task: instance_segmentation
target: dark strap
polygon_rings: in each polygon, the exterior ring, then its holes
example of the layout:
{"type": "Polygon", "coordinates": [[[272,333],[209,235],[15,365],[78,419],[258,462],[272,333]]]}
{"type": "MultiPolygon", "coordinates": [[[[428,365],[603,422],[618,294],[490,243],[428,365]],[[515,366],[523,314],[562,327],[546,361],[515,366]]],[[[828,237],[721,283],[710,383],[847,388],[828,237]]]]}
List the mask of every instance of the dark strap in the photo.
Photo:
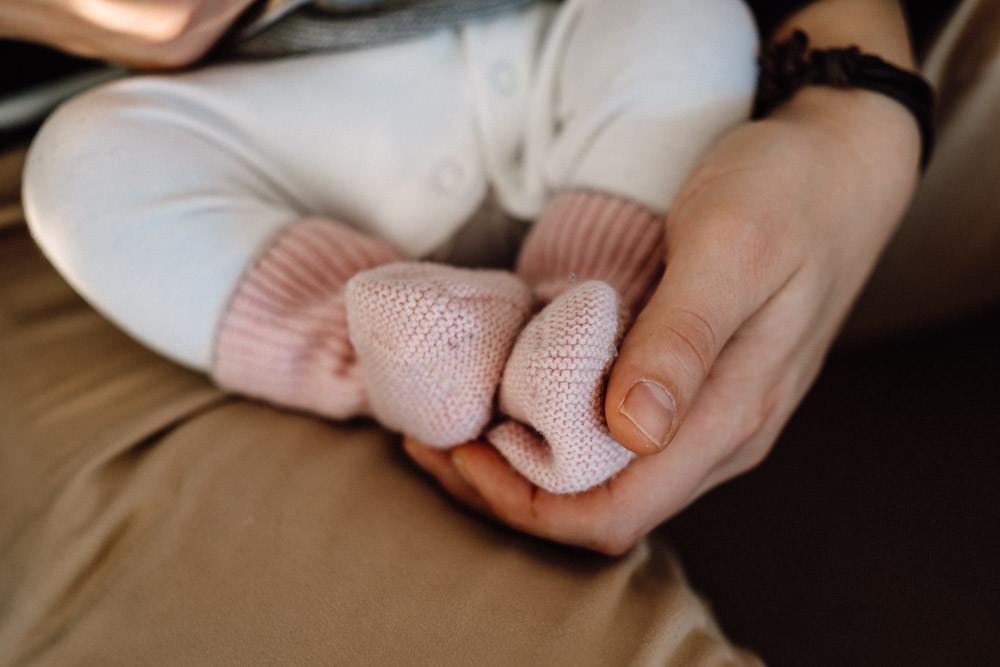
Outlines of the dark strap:
{"type": "Polygon", "coordinates": [[[874,55],[863,53],[855,46],[837,49],[809,50],[808,35],[797,29],[789,39],[774,44],[763,52],[760,59],[760,76],[753,114],[755,118],[764,117],[788,99],[799,89],[808,85],[824,85],[842,88],[859,88],[871,90],[892,98],[908,109],[917,121],[922,139],[921,168],[925,169],[933,151],[934,137],[933,113],[934,107],[934,93],[927,81],[917,73],[901,69],[874,55]]]}

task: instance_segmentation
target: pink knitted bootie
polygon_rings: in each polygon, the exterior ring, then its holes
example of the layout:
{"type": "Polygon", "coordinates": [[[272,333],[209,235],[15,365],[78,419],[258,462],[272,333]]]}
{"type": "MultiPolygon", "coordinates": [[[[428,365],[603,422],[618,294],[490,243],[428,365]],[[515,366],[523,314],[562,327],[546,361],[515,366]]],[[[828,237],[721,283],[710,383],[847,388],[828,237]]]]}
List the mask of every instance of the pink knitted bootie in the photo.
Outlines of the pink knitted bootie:
{"type": "Polygon", "coordinates": [[[613,439],[604,420],[604,385],[624,329],[624,311],[618,295],[608,284],[589,280],[564,292],[529,322],[519,338],[508,361],[499,393],[500,410],[513,418],[490,430],[486,437],[522,475],[540,487],[556,493],[570,493],[584,490],[602,482],[619,472],[633,456],[613,439]]]}
{"type": "Polygon", "coordinates": [[[469,270],[427,263],[397,263],[363,272],[349,280],[346,291],[347,313],[352,342],[366,375],[370,412],[384,425],[412,436],[430,446],[443,447],[454,446],[477,438],[493,416],[494,398],[502,370],[515,339],[530,312],[531,298],[529,288],[510,272],[487,270],[469,270]]]}
{"type": "Polygon", "coordinates": [[[549,491],[559,493],[579,492],[608,480],[624,468],[634,455],[612,439],[604,415],[604,388],[626,325],[650,292],[663,268],[663,218],[634,203],[584,191],[560,194],[549,205],[524,245],[517,271],[532,287],[538,305],[544,306],[523,330],[505,367],[499,394],[500,411],[513,418],[491,429],[486,437],[528,480],[549,491]]]}

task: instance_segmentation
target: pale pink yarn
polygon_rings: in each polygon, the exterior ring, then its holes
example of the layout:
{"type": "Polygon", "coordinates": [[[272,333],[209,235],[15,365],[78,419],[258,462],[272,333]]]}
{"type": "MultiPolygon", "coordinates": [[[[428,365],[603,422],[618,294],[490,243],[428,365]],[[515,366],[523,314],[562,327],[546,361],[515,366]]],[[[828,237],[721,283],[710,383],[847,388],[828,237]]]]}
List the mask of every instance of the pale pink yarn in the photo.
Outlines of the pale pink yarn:
{"type": "Polygon", "coordinates": [[[662,269],[663,243],[662,218],[631,202],[591,193],[571,192],[555,197],[523,246],[517,277],[504,271],[468,270],[416,262],[405,263],[385,244],[324,220],[302,220],[285,231],[244,278],[220,327],[212,373],[223,388],[338,419],[368,413],[387,426],[437,447],[453,446],[479,437],[492,419],[498,384],[500,410],[511,417],[489,431],[486,438],[528,479],[551,492],[568,493],[585,490],[615,476],[633,457],[609,435],[603,412],[604,385],[627,320],[649,292],[662,269]],[[536,306],[548,304],[524,327],[532,307],[532,290],[536,306]]]}
{"type": "Polygon", "coordinates": [[[524,477],[539,486],[556,494],[582,491],[601,483],[618,473],[633,458],[633,454],[620,445],[610,434],[604,416],[604,385],[624,329],[624,311],[616,291],[604,282],[589,281],[573,287],[559,296],[528,324],[516,342],[505,369],[499,392],[499,409],[517,421],[507,421],[488,431],[487,438],[524,477]],[[523,425],[530,425],[540,437],[523,425]]]}
{"type": "Polygon", "coordinates": [[[351,338],[367,377],[371,412],[384,426],[406,433],[431,446],[446,448],[478,438],[493,416],[494,398],[504,365],[513,343],[531,310],[530,290],[511,273],[491,270],[470,270],[426,263],[397,263],[364,272],[351,279],[347,286],[347,310],[351,338]]]}
{"type": "Polygon", "coordinates": [[[555,493],[579,492],[603,483],[621,471],[634,456],[612,438],[604,416],[604,387],[626,324],[650,292],[663,269],[664,219],[636,203],[591,192],[571,191],[554,197],[526,241],[518,261],[518,274],[531,286],[539,304],[549,304],[529,323],[517,341],[506,366],[499,393],[500,410],[513,418],[489,430],[487,438],[523,476],[542,488],[555,493]]]}
{"type": "Polygon", "coordinates": [[[220,325],[211,372],[217,383],[226,390],[338,419],[367,412],[367,395],[363,373],[349,340],[343,294],[344,283],[357,272],[401,259],[399,255],[386,244],[329,221],[305,218],[284,230],[244,276],[220,325]]]}
{"type": "Polygon", "coordinates": [[[568,191],[555,196],[549,204],[525,241],[518,259],[517,273],[530,286],[541,301],[546,303],[571,285],[591,279],[601,280],[614,288],[627,306],[633,312],[644,299],[663,270],[664,245],[664,218],[634,202],[588,191],[568,191]]]}

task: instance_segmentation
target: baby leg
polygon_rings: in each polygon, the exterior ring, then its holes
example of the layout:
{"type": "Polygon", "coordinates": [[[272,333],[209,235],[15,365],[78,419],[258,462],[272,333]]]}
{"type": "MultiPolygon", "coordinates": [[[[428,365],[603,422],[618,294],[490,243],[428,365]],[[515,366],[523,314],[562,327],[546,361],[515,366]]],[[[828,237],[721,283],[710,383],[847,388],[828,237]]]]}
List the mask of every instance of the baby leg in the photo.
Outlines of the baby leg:
{"type": "Polygon", "coordinates": [[[275,162],[259,142],[241,141],[234,123],[211,108],[212,95],[203,96],[197,79],[151,77],[128,80],[85,95],[60,110],[44,128],[33,147],[27,167],[25,196],[31,228],[43,249],[78,291],[127,332],[171,359],[210,374],[224,389],[337,418],[365,411],[365,384],[348,339],[342,292],[345,281],[359,271],[401,259],[401,255],[385,243],[327,219],[305,217],[279,179],[272,177],[275,162]]]}
{"type": "Polygon", "coordinates": [[[426,42],[336,58],[321,56],[207,69],[180,76],[133,78],[83,96],[62,109],[41,133],[28,164],[26,199],[34,233],[51,258],[81,293],[132,335],[175,360],[211,374],[227,389],[328,416],[342,417],[369,412],[368,385],[348,335],[344,284],[355,273],[425,252],[445,238],[478,204],[485,189],[482,175],[469,167],[460,181],[439,179],[440,169],[474,165],[475,127],[462,108],[461,66],[453,36],[441,35],[426,42]],[[404,122],[396,122],[399,107],[414,111],[404,122]],[[428,72],[428,80],[416,81],[411,68],[428,72]],[[290,107],[287,99],[305,100],[290,107]]]}

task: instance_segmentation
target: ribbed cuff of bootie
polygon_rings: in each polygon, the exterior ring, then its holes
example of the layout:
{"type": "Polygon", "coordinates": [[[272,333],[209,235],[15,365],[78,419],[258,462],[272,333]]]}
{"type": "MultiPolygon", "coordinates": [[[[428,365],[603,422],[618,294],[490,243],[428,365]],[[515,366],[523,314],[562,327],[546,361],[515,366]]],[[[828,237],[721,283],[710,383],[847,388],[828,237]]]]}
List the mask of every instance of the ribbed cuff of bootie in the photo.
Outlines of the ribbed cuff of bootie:
{"type": "Polygon", "coordinates": [[[338,419],[367,413],[367,393],[363,374],[349,339],[343,288],[348,279],[360,271],[399,260],[401,256],[386,244],[329,221],[305,218],[284,230],[243,277],[221,321],[217,335],[212,372],[214,380],[225,390],[338,419]]]}
{"type": "Polygon", "coordinates": [[[608,283],[619,293],[625,306],[633,310],[642,302],[663,271],[664,241],[663,217],[634,202],[594,192],[575,190],[558,194],[549,204],[527,238],[518,260],[517,272],[532,288],[538,300],[545,304],[574,284],[595,278],[608,283]]]}

